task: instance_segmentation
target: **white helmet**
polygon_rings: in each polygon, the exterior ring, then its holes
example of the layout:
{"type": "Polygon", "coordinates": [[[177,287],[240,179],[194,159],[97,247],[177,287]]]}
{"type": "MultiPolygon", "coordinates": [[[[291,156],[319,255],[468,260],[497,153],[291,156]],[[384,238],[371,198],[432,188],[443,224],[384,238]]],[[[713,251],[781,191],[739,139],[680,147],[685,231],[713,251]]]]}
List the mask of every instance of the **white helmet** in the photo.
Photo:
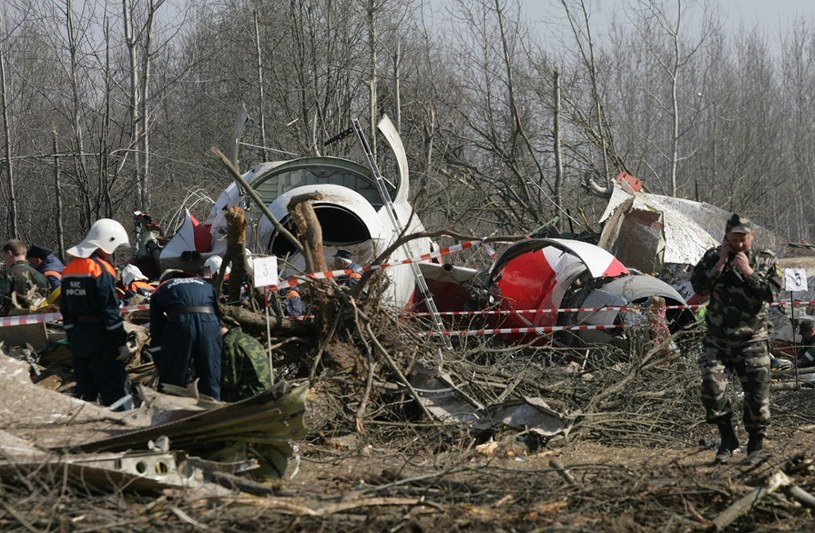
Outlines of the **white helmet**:
{"type": "Polygon", "coordinates": [[[132,264],[127,264],[122,270],[121,276],[123,284],[126,286],[131,284],[134,280],[149,280],[137,266],[132,264]]]}
{"type": "Polygon", "coordinates": [[[94,222],[85,238],[77,245],[67,250],[67,254],[75,257],[84,258],[89,258],[98,248],[106,253],[111,254],[120,246],[130,246],[127,232],[119,222],[105,217],[94,222]]]}
{"type": "MultiPolygon", "coordinates": [[[[209,269],[210,272],[213,276],[219,273],[223,260],[221,256],[217,255],[211,255],[205,262],[203,266],[209,269]]],[[[224,274],[229,274],[231,270],[228,265],[224,274]]]]}

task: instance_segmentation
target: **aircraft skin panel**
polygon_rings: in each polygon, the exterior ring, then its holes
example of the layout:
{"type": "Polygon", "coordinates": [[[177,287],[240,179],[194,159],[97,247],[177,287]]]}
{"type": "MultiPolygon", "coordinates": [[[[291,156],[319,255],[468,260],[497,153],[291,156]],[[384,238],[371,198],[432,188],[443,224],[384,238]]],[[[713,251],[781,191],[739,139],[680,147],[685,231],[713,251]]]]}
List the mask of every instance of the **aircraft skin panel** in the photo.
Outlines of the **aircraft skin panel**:
{"type": "MultiPolygon", "coordinates": [[[[490,291],[505,310],[519,310],[538,309],[538,313],[531,315],[511,314],[489,318],[494,327],[523,327],[579,324],[612,325],[618,319],[619,311],[583,312],[577,315],[562,315],[539,312],[543,310],[571,307],[623,306],[653,296],[662,296],[671,304],[685,305],[685,301],[679,293],[665,282],[651,276],[630,273],[626,267],[610,253],[592,244],[562,239],[539,239],[532,241],[522,241],[507,249],[490,269],[490,291]],[[588,278],[609,280],[593,290],[581,301],[564,301],[577,280],[589,282],[588,278]]],[[[586,342],[606,342],[619,332],[614,330],[582,331],[576,334],[586,342]]],[[[505,341],[511,343],[536,341],[545,342],[549,337],[540,337],[534,334],[513,334],[504,336],[505,341]]]]}
{"type": "MultiPolygon", "coordinates": [[[[385,271],[390,279],[396,305],[401,308],[412,305],[411,301],[417,303],[422,300],[422,295],[415,288],[416,280],[411,266],[406,264],[389,268],[385,271]]],[[[417,257],[437,248],[429,238],[423,237],[411,241],[397,248],[385,262],[396,263],[405,259],[417,257]]],[[[424,232],[425,228],[413,211],[411,206],[405,202],[394,202],[393,206],[398,220],[403,227],[408,226],[403,235],[424,232]]],[[[393,224],[384,206],[378,213],[380,225],[385,228],[392,228],[393,224]]],[[[382,252],[400,236],[392,231],[386,245],[379,251],[382,252]]]]}
{"type": "MultiPolygon", "coordinates": [[[[552,289],[557,282],[556,273],[549,261],[541,251],[537,250],[514,258],[505,265],[501,272],[501,278],[497,284],[497,293],[495,297],[500,298],[501,308],[506,310],[515,309],[519,310],[542,309],[547,309],[552,307],[551,295],[552,289]]],[[[541,326],[553,325],[557,318],[557,314],[549,313],[537,313],[533,316],[506,315],[506,327],[516,327],[514,323],[519,322],[518,327],[541,326]]]]}
{"type": "Polygon", "coordinates": [[[586,265],[593,277],[610,276],[615,276],[628,273],[628,271],[623,264],[618,261],[615,256],[603,249],[595,245],[586,242],[562,239],[545,239],[555,245],[564,248],[579,258],[586,265]]]}
{"type": "Polygon", "coordinates": [[[396,158],[399,174],[399,181],[396,194],[392,201],[399,203],[405,203],[408,201],[409,185],[409,175],[407,158],[404,147],[398,132],[393,124],[387,115],[384,115],[377,126],[379,130],[384,136],[396,158]]]}
{"type": "MultiPolygon", "coordinates": [[[[289,217],[288,206],[292,198],[306,194],[319,193],[321,198],[312,202],[313,206],[334,204],[340,206],[357,215],[369,229],[372,238],[381,239],[386,232],[379,222],[379,218],[375,210],[365,198],[351,189],[337,185],[329,184],[307,185],[295,188],[279,196],[269,207],[273,216],[279,221],[289,217]]],[[[262,243],[268,242],[268,238],[274,229],[270,222],[264,215],[261,219],[259,235],[262,243]]]]}

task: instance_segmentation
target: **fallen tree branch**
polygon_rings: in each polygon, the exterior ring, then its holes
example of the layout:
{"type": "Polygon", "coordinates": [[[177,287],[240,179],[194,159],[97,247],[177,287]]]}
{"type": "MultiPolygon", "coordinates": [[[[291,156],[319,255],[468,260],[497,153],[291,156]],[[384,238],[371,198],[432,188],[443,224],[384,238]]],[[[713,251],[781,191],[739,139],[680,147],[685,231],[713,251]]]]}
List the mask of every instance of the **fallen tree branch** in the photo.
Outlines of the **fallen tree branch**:
{"type": "Polygon", "coordinates": [[[763,486],[757,488],[735,502],[712,520],[712,525],[710,529],[714,531],[721,531],[734,522],[737,518],[751,509],[760,500],[764,497],[774,492],[778,489],[792,484],[791,480],[783,471],[777,471],[768,478],[763,486]]]}
{"type": "Polygon", "coordinates": [[[386,349],[380,344],[371,328],[370,324],[366,323],[365,327],[374,345],[379,351],[401,382],[407,389],[427,417],[432,420],[433,416],[421,400],[421,398],[416,390],[412,386],[409,381],[404,375],[392,359],[386,349]]]}
{"type": "Polygon", "coordinates": [[[555,459],[550,459],[549,464],[569,485],[574,487],[577,486],[576,480],[572,474],[558,461],[555,459]]]}

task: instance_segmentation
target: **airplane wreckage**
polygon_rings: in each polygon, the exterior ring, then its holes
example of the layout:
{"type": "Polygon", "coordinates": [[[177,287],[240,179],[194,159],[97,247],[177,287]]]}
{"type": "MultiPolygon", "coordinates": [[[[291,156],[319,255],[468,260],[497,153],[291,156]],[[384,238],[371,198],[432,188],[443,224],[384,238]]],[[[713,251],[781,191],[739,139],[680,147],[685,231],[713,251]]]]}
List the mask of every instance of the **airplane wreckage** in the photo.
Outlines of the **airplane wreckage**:
{"type": "MultiPolygon", "coordinates": [[[[141,230],[139,251],[162,268],[181,268],[192,272],[208,258],[228,251],[226,209],[243,206],[248,218],[246,245],[252,256],[274,256],[279,266],[279,288],[320,279],[306,265],[327,263],[340,250],[350,251],[356,262],[387,277],[382,299],[406,317],[431,315],[436,336],[445,338],[490,332],[507,343],[588,346],[595,344],[625,344],[631,331],[652,327],[654,314],[663,339],[693,320],[681,274],[719,240],[728,214],[714,208],[693,210],[701,204],[646,194],[630,186],[636,180],[621,175],[612,187],[599,244],[560,238],[530,238],[509,244],[484,272],[439,261],[447,252],[427,236],[397,243],[401,236],[426,232],[409,203],[409,175],[404,147],[391,121],[384,117],[378,127],[393,153],[397,171],[392,182],[381,175],[356,120],[355,129],[368,159],[368,167],[337,157],[310,157],[258,164],[225,189],[201,223],[187,210],[181,225],[171,238],[157,245],[158,232],[144,213],[135,213],[141,230]],[[308,198],[321,230],[322,259],[310,262],[281,230],[297,228],[289,205],[298,198],[308,198]],[[482,320],[475,331],[451,332],[451,316],[470,313],[482,320]],[[677,273],[671,284],[651,274],[677,273]],[[705,215],[689,219],[689,212],[705,215]]],[[[46,464],[58,471],[103,483],[112,481],[133,487],[198,486],[225,476],[234,483],[235,475],[260,468],[270,477],[282,477],[291,449],[288,441],[303,438],[307,385],[281,381],[261,395],[232,404],[169,395],[140,386],[141,408],[122,415],[33,385],[28,370],[38,372],[44,357],[32,357],[32,352],[48,353],[60,334],[53,332],[54,312],[42,320],[7,319],[0,332],[7,357],[0,358],[0,388],[7,397],[0,412],[6,431],[0,433],[0,444],[10,457],[0,462],[0,472],[46,464]],[[33,429],[48,427],[47,439],[33,429]],[[40,421],[36,424],[21,423],[21,417],[40,421]],[[83,421],[83,432],[74,429],[77,420],[83,421]]],[[[547,438],[567,435],[575,421],[549,408],[540,398],[526,398],[485,406],[462,392],[438,358],[433,363],[417,362],[409,379],[402,376],[403,385],[428,414],[442,420],[466,423],[481,431],[507,428],[533,432],[547,438]]],[[[130,370],[149,374],[150,364],[130,370]]]]}

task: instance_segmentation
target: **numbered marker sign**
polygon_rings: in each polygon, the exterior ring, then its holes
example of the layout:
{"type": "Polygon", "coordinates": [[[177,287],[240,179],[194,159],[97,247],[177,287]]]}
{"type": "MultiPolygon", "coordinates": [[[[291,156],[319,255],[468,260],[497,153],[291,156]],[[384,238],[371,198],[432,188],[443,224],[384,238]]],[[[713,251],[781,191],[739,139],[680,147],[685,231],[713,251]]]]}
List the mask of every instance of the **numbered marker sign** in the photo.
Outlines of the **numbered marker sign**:
{"type": "Polygon", "coordinates": [[[255,287],[260,287],[274,285],[278,285],[278,274],[277,259],[274,255],[270,257],[256,257],[252,258],[254,271],[254,283],[255,287]]]}
{"type": "Polygon", "coordinates": [[[807,291],[807,281],[806,270],[802,268],[784,268],[785,286],[786,291],[807,291]]]}

